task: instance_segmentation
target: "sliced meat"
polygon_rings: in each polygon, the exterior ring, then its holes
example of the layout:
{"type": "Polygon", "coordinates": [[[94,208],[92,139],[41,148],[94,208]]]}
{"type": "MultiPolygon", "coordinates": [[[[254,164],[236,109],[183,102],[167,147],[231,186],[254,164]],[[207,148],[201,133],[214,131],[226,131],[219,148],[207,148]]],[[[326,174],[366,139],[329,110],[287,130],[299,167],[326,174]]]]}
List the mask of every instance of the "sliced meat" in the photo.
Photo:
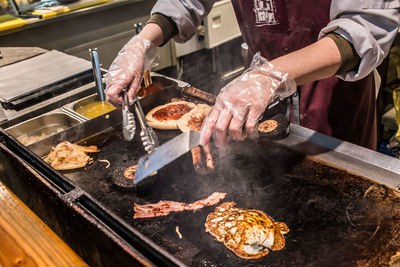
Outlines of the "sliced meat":
{"type": "Polygon", "coordinates": [[[172,201],[159,201],[158,203],[141,205],[134,203],[134,209],[135,213],[134,215],[134,219],[141,218],[150,218],[162,216],[166,216],[172,212],[179,212],[187,210],[197,210],[202,208],[206,206],[210,206],[214,205],[218,203],[226,197],[226,193],[214,192],[213,194],[206,198],[195,202],[190,204],[180,202],[172,201]]]}

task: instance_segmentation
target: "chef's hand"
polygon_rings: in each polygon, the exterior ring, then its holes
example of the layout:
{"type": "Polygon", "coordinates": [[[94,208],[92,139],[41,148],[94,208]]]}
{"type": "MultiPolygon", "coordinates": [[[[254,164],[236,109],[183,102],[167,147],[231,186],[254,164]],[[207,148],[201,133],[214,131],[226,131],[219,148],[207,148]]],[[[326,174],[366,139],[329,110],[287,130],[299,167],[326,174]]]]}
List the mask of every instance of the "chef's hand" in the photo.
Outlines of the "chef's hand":
{"type": "Polygon", "coordinates": [[[217,98],[215,105],[212,110],[203,122],[201,133],[201,144],[207,144],[213,134],[214,141],[217,146],[222,146],[226,144],[228,131],[231,137],[235,140],[242,140],[247,137],[254,139],[259,136],[257,128],[259,120],[267,106],[277,97],[284,98],[289,96],[296,91],[296,83],[291,79],[287,73],[282,73],[274,68],[271,63],[257,53],[253,58],[250,68],[246,70],[243,74],[222,88],[217,98]]]}
{"type": "Polygon", "coordinates": [[[142,80],[144,70],[149,69],[157,56],[157,52],[156,45],[140,36],[136,35],[123,47],[111,65],[105,78],[106,88],[106,100],[116,107],[121,107],[122,99],[120,92],[129,85],[128,92],[129,101],[133,103],[135,94],[136,94],[142,80]]]}

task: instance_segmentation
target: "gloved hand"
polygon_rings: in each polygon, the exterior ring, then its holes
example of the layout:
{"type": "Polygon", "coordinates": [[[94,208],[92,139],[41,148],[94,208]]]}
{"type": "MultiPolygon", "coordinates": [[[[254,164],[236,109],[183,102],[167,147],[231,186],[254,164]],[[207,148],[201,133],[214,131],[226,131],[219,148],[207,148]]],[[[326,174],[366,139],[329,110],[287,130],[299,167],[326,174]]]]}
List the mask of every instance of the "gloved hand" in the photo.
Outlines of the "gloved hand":
{"type": "Polygon", "coordinates": [[[133,103],[135,95],[140,86],[143,76],[143,72],[151,67],[157,57],[157,48],[154,44],[136,34],[121,50],[111,65],[105,78],[106,88],[106,100],[116,107],[121,107],[122,99],[120,93],[123,89],[129,86],[128,91],[128,95],[130,103],[133,103]]]}
{"type": "Polygon", "coordinates": [[[227,130],[229,130],[230,136],[235,140],[242,140],[247,137],[254,138],[258,137],[258,132],[257,128],[259,120],[268,105],[278,97],[283,98],[288,97],[296,91],[296,83],[291,79],[287,73],[283,73],[274,68],[272,64],[260,55],[260,53],[256,53],[253,58],[250,67],[240,76],[222,88],[217,98],[215,105],[212,110],[203,122],[201,133],[201,144],[207,144],[212,134],[215,142],[217,146],[222,146],[226,144],[227,140],[227,130]]]}

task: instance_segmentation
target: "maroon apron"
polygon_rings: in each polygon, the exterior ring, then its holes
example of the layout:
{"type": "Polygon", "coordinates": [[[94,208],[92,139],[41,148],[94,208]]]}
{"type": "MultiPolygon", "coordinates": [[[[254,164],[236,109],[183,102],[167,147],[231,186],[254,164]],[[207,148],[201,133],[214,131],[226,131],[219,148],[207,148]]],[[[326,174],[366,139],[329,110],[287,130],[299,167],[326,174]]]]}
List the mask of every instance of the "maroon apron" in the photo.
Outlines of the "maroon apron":
{"type": "MultiPolygon", "coordinates": [[[[249,59],[259,50],[263,56],[270,60],[299,49],[317,41],[320,30],[329,23],[329,13],[331,0],[232,0],[233,5],[243,38],[249,47],[249,59]]],[[[376,149],[377,138],[376,127],[375,100],[375,89],[373,73],[358,82],[347,82],[334,77],[299,86],[300,102],[300,117],[301,125],[321,133],[328,135],[372,149],[376,149]]]]}

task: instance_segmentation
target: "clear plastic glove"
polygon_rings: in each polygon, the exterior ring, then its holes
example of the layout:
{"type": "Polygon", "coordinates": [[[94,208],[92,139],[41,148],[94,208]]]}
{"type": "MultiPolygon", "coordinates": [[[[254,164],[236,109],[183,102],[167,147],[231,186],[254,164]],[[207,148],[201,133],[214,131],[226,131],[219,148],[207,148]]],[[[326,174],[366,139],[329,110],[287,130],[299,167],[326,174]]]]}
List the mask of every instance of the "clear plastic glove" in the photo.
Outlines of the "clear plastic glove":
{"type": "Polygon", "coordinates": [[[133,103],[135,95],[140,86],[143,76],[143,72],[153,66],[156,58],[158,57],[157,48],[154,44],[136,34],[121,50],[111,65],[105,78],[106,88],[106,100],[116,107],[120,107],[122,102],[121,91],[129,85],[128,92],[129,101],[133,103]]]}
{"type": "Polygon", "coordinates": [[[214,141],[217,146],[222,146],[226,144],[228,132],[234,140],[242,140],[248,137],[253,139],[258,137],[258,121],[269,104],[278,97],[282,99],[291,95],[296,91],[296,83],[287,73],[283,73],[274,68],[272,64],[258,53],[256,53],[253,58],[250,67],[240,76],[222,88],[218,96],[214,107],[204,121],[201,132],[201,144],[207,144],[213,134],[214,141]]]}

